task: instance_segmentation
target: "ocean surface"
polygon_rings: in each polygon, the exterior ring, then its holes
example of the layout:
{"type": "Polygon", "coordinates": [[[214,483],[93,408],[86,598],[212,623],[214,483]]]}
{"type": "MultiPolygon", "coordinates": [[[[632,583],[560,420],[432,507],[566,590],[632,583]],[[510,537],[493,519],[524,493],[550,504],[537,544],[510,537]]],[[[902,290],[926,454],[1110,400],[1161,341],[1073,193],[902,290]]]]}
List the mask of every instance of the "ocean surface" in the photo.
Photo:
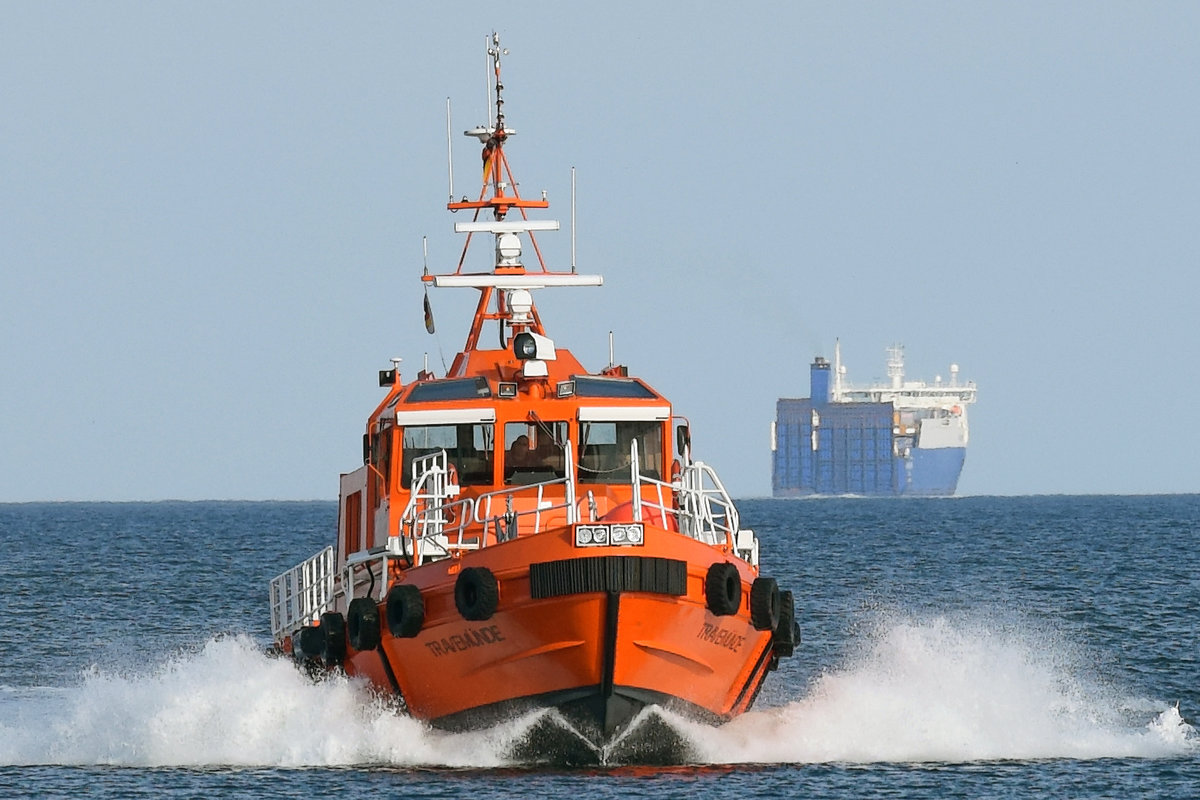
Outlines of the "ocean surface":
{"type": "Polygon", "coordinates": [[[1200,651],[1200,496],[1046,497],[1025,498],[752,500],[740,502],[743,520],[761,536],[763,571],[794,591],[804,640],[796,655],[771,676],[753,711],[721,729],[674,722],[691,740],[703,763],[677,767],[537,768],[505,759],[521,721],[474,734],[436,734],[373,703],[360,686],[341,678],[313,684],[284,660],[268,658],[267,581],[332,541],[335,503],[88,503],[0,505],[0,797],[46,798],[92,796],[173,798],[376,797],[771,797],[1104,798],[1200,796],[1200,651]]]}

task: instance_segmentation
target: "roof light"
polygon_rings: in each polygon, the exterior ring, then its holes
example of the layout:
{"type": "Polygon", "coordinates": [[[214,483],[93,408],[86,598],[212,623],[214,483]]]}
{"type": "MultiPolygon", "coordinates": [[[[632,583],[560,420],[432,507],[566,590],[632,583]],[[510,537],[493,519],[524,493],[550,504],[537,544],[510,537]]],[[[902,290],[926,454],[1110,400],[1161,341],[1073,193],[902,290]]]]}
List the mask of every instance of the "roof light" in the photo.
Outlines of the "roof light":
{"type": "Polygon", "coordinates": [[[540,360],[556,360],[556,353],[553,341],[547,337],[528,331],[517,333],[513,340],[514,352],[517,358],[521,360],[535,359],[540,360]]]}

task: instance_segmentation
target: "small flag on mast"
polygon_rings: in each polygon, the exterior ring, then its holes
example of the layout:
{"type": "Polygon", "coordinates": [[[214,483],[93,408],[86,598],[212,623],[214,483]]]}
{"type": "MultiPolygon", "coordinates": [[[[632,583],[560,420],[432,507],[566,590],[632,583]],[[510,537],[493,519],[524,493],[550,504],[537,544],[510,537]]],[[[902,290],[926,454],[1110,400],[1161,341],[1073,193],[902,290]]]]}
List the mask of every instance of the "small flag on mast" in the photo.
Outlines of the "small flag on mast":
{"type": "Polygon", "coordinates": [[[482,154],[483,166],[483,181],[486,185],[491,179],[491,175],[493,167],[495,144],[493,140],[489,139],[485,144],[482,154]]]}
{"type": "Polygon", "coordinates": [[[425,328],[429,334],[435,334],[435,325],[430,302],[427,291],[425,292],[423,303],[425,328]]]}

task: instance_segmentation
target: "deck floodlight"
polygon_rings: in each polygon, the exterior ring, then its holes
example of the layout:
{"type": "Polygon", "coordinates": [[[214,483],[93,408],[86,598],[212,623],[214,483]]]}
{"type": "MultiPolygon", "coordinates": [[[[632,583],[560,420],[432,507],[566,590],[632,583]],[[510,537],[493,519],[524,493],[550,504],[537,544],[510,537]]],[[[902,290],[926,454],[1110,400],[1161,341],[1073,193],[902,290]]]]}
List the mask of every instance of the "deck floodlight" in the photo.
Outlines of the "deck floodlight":
{"type": "Polygon", "coordinates": [[[555,360],[556,353],[553,341],[547,337],[528,331],[524,331],[516,335],[513,340],[514,344],[514,351],[517,358],[521,360],[555,360]]]}

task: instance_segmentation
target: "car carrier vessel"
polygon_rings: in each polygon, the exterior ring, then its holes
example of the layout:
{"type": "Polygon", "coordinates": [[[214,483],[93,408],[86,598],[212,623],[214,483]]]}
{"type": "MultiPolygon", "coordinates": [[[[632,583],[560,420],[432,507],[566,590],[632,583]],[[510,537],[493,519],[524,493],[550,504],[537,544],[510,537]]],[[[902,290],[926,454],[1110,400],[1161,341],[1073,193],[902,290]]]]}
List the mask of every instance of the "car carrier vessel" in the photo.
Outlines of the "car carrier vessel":
{"type": "Polygon", "coordinates": [[[818,356],[810,366],[810,398],[778,400],[772,435],[773,496],[782,497],[809,495],[954,495],[964,463],[969,436],[967,407],[976,401],[977,390],[974,382],[959,383],[957,364],[951,364],[948,383],[939,378],[932,383],[905,380],[903,347],[897,344],[888,349],[888,381],[863,387],[847,385],[838,344],[833,364],[818,356]]]}

